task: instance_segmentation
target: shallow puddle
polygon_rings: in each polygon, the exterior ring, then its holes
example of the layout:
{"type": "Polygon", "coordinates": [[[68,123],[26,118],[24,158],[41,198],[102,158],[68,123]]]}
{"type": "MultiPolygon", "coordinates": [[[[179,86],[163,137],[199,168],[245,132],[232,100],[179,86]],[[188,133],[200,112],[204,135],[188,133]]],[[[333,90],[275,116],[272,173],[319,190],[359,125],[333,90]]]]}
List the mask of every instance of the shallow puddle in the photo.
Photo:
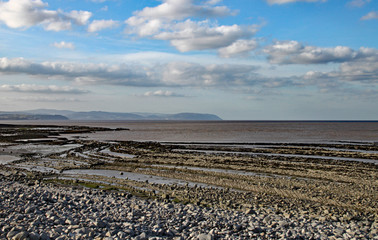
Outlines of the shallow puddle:
{"type": "Polygon", "coordinates": [[[20,158],[15,156],[9,155],[0,155],[0,165],[5,165],[13,162],[14,161],[19,160],[20,158]]]}
{"type": "Polygon", "coordinates": [[[45,173],[59,173],[59,171],[53,168],[40,166],[32,165],[23,165],[19,164],[14,166],[15,168],[24,169],[30,171],[35,171],[45,173]]]}
{"type": "Polygon", "coordinates": [[[257,173],[253,172],[236,170],[227,169],[207,168],[197,167],[183,166],[163,165],[153,164],[155,165],[150,165],[148,166],[155,167],[160,167],[176,169],[184,169],[200,171],[209,172],[221,173],[230,174],[234,174],[246,176],[250,176],[269,177],[281,177],[283,176],[275,175],[269,175],[261,173],[257,173]]]}
{"type": "Polygon", "coordinates": [[[18,153],[38,153],[44,155],[58,153],[66,151],[82,146],[83,145],[77,144],[73,144],[57,145],[37,144],[26,144],[24,145],[16,145],[8,147],[8,149],[18,153]]]}
{"type": "Polygon", "coordinates": [[[173,185],[173,184],[184,185],[188,184],[190,186],[199,186],[208,188],[210,187],[217,188],[221,188],[217,186],[205,184],[182,180],[170,178],[156,176],[144,174],[128,172],[124,172],[112,170],[89,169],[75,169],[73,170],[67,170],[62,173],[65,175],[78,175],[76,176],[85,175],[91,175],[108,177],[110,178],[125,179],[142,182],[148,181],[150,183],[162,184],[173,185]]]}

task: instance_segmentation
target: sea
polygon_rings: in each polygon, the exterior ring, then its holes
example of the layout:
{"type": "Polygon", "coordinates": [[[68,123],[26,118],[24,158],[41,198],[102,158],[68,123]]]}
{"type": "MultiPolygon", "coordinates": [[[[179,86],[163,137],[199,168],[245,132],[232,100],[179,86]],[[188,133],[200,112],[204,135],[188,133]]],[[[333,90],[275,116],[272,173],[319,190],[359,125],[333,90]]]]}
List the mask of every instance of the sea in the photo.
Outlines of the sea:
{"type": "Polygon", "coordinates": [[[110,141],[146,141],[169,142],[210,142],[239,143],[276,142],[299,143],[332,143],[336,142],[355,143],[365,142],[378,144],[378,121],[0,121],[0,123],[16,124],[49,125],[70,125],[100,127],[105,127],[113,129],[120,128],[126,128],[130,130],[126,131],[110,131],[84,134],[79,135],[88,139],[110,141]]]}

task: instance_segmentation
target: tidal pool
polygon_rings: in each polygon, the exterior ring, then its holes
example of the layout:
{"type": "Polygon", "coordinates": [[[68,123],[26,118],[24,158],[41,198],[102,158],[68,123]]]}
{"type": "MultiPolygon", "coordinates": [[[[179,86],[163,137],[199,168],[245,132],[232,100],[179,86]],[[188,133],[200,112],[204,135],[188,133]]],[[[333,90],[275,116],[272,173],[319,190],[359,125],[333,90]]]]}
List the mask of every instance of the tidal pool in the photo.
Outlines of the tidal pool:
{"type": "Polygon", "coordinates": [[[173,185],[173,184],[184,185],[188,184],[188,186],[199,186],[208,188],[211,187],[216,188],[220,188],[218,186],[194,182],[177,179],[150,175],[130,172],[124,172],[112,170],[90,169],[75,169],[71,170],[62,171],[64,175],[71,175],[69,176],[75,175],[79,176],[84,175],[91,175],[108,177],[110,178],[125,179],[142,182],[148,181],[150,183],[162,184],[173,185]]]}
{"type": "Polygon", "coordinates": [[[14,161],[19,160],[20,158],[15,156],[9,155],[0,155],[0,165],[5,165],[13,162],[14,161]]]}
{"type": "Polygon", "coordinates": [[[351,158],[339,157],[321,156],[311,155],[289,154],[285,154],[265,153],[243,152],[226,151],[206,150],[184,149],[175,149],[172,151],[181,152],[195,152],[209,154],[229,154],[242,155],[263,156],[269,156],[296,157],[303,158],[322,159],[329,160],[348,161],[352,161],[369,163],[378,164],[378,160],[371,159],[351,158]]]}
{"type": "Polygon", "coordinates": [[[77,144],[72,144],[58,145],[38,144],[26,144],[22,145],[14,145],[7,148],[9,151],[13,151],[19,153],[38,153],[44,155],[45,155],[67,151],[81,146],[83,145],[77,144]]]}
{"type": "Polygon", "coordinates": [[[146,166],[157,167],[162,167],[175,169],[184,169],[200,171],[209,172],[221,173],[230,174],[234,174],[246,176],[253,176],[270,177],[274,176],[275,177],[281,177],[283,176],[275,175],[271,175],[260,173],[245,171],[235,170],[227,169],[207,168],[197,167],[183,166],[165,165],[161,165],[156,164],[152,165],[148,165],[146,166]]]}

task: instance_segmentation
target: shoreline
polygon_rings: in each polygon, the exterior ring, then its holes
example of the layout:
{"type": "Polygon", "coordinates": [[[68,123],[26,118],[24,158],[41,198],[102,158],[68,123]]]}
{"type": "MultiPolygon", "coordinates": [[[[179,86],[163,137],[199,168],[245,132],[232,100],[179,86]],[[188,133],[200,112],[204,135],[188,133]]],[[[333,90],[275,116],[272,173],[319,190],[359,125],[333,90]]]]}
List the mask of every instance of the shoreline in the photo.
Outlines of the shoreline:
{"type": "Polygon", "coordinates": [[[285,143],[263,144],[253,143],[246,149],[242,143],[225,145],[219,144],[206,145],[198,142],[187,144],[129,141],[97,141],[85,138],[66,139],[63,134],[74,131],[80,136],[97,131],[106,131],[110,129],[100,128],[55,126],[52,130],[46,127],[26,126],[17,126],[0,127],[1,135],[0,155],[19,156],[17,160],[0,166],[1,190],[0,195],[2,207],[0,226],[3,233],[0,238],[6,238],[9,233],[26,234],[58,240],[58,233],[69,239],[179,239],[244,239],[249,238],[272,239],[278,238],[319,239],[372,239],[377,235],[378,219],[378,200],[376,196],[378,165],[353,161],[340,161],[333,159],[325,159],[328,155],[378,160],[378,146],[369,143],[363,144],[348,143],[340,144],[299,144],[285,143]],[[72,203],[78,211],[85,211],[93,205],[106,210],[97,212],[107,216],[104,229],[90,223],[93,212],[88,212],[67,222],[72,203]],[[33,219],[25,214],[27,206],[34,207],[32,216],[57,223],[57,227],[44,231],[40,226],[45,226],[43,221],[34,226],[33,219]],[[189,209],[194,213],[187,225],[185,215],[177,215],[178,226],[170,222],[174,216],[189,209]],[[71,168],[77,172],[89,169],[102,174],[84,173],[66,174],[71,168]],[[138,219],[145,218],[145,223],[125,215],[139,210],[138,219]],[[201,151],[218,151],[218,153],[178,152],[174,149],[201,151]],[[51,207],[56,205],[66,213],[63,217],[51,207]],[[116,210],[124,207],[125,217],[109,207],[115,205],[116,210]],[[52,200],[35,201],[41,193],[52,200]],[[74,200],[67,205],[67,200],[61,196],[62,192],[74,200]],[[165,218],[160,213],[168,209],[171,217],[165,218]],[[103,199],[97,203],[83,204],[95,198],[103,199]],[[132,228],[126,227],[117,218],[129,223],[132,228]],[[18,140],[35,138],[39,140],[29,142],[18,140]],[[156,179],[170,179],[174,182],[160,182],[156,179]],[[54,137],[52,141],[44,141],[42,137],[54,137]],[[15,218],[26,222],[20,226],[19,221],[12,223],[15,218]],[[211,220],[202,223],[204,214],[211,220]],[[255,155],[263,152],[277,155],[255,155]],[[319,157],[319,159],[309,158],[308,154],[319,157]],[[237,154],[238,150],[251,155],[237,154]],[[140,206],[134,210],[132,204],[140,206]],[[31,196],[25,199],[21,196],[31,196]],[[111,171],[111,175],[105,173],[111,171]]]}

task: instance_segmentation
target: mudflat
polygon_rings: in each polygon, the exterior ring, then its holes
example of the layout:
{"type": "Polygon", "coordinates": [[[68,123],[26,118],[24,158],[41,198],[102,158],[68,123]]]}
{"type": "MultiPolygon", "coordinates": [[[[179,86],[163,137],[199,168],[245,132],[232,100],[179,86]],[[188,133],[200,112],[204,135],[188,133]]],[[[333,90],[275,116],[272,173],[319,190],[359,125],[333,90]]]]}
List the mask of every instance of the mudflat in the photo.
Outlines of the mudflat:
{"type": "Polygon", "coordinates": [[[82,138],[80,133],[125,131],[127,129],[111,129],[95,127],[73,126],[0,125],[0,176],[1,180],[0,209],[0,239],[108,239],[288,239],[373,239],[377,236],[378,218],[378,144],[371,142],[296,143],[273,142],[269,143],[171,142],[99,141],[82,138]],[[69,139],[62,134],[71,134],[69,139]]]}

